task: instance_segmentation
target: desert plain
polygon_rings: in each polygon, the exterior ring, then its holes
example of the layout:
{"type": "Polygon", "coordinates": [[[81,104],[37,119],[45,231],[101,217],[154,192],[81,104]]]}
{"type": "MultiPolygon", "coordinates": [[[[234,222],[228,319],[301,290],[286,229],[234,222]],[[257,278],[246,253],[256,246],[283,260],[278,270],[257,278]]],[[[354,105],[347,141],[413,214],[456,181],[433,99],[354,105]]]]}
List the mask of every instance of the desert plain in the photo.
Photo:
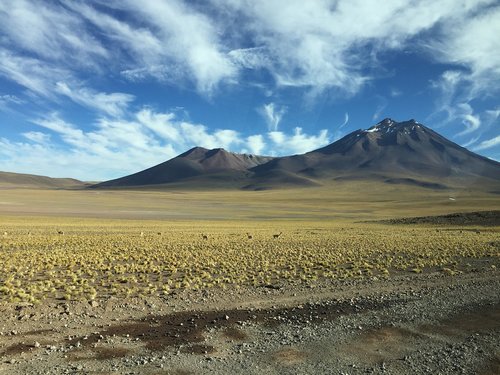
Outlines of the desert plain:
{"type": "Polygon", "coordinates": [[[457,189],[435,189],[370,181],[340,181],[321,187],[253,191],[223,190],[121,190],[15,188],[5,185],[0,191],[0,374],[235,374],[395,374],[436,373],[493,374],[500,373],[500,208],[498,192],[474,186],[457,189]]]}

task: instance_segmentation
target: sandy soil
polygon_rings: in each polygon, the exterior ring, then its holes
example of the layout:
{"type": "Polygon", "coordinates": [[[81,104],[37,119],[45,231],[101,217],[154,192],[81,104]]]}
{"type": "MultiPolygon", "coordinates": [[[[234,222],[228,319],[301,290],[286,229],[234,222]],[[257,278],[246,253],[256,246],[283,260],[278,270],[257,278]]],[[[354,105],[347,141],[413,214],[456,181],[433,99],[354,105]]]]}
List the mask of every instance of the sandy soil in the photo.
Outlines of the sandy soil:
{"type": "Polygon", "coordinates": [[[160,298],[98,301],[92,304],[81,302],[68,303],[56,301],[35,306],[26,304],[0,306],[0,374],[251,374],[447,374],[454,373],[491,375],[500,373],[500,272],[492,267],[480,271],[451,276],[440,274],[402,274],[383,281],[375,278],[355,281],[325,281],[314,287],[284,285],[279,288],[253,288],[233,290],[187,291],[160,298]]]}

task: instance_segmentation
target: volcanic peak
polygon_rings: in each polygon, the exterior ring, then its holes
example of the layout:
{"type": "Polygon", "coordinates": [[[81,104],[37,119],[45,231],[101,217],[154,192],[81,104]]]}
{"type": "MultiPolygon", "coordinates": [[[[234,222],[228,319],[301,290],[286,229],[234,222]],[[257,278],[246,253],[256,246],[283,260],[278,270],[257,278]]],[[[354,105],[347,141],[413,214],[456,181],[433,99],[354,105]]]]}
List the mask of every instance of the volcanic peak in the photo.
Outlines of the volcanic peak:
{"type": "Polygon", "coordinates": [[[422,128],[421,124],[413,119],[407,121],[401,122],[397,122],[390,118],[386,118],[372,127],[366,130],[362,130],[361,132],[366,133],[373,133],[377,132],[382,133],[391,133],[399,131],[414,131],[422,128]]]}

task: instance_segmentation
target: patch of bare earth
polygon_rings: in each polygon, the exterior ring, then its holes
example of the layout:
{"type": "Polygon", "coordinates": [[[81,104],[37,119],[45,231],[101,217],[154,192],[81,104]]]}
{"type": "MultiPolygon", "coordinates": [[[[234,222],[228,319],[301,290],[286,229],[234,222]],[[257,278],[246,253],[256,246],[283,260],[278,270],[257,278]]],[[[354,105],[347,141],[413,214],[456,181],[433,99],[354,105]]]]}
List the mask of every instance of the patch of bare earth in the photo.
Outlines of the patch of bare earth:
{"type": "Polygon", "coordinates": [[[200,293],[183,293],[159,299],[144,299],[100,301],[100,306],[76,303],[13,307],[3,306],[0,330],[0,374],[173,374],[192,374],[215,373],[227,374],[364,373],[413,374],[426,373],[476,373],[487,375],[498,373],[500,345],[500,276],[496,269],[445,277],[441,274],[405,275],[385,280],[332,281],[313,288],[286,285],[279,289],[247,289],[232,293],[217,290],[200,293]]]}

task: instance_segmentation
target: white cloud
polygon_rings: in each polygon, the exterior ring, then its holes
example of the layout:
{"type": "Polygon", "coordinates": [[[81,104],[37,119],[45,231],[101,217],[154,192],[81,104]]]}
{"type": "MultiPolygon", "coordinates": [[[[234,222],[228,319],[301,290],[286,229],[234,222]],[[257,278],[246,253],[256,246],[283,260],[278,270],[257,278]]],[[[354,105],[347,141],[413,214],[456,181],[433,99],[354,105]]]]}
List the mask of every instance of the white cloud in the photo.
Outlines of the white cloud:
{"type": "Polygon", "coordinates": [[[67,82],[69,78],[75,79],[82,73],[88,74],[89,69],[99,75],[113,71],[122,71],[125,77],[140,79],[150,77],[183,86],[185,82],[192,82],[200,93],[211,95],[222,82],[232,82],[238,74],[237,68],[227,54],[229,50],[220,39],[221,35],[219,27],[208,16],[179,0],[167,1],[146,1],[108,2],[99,4],[65,1],[61,4],[48,2],[19,0],[12,4],[0,3],[0,73],[36,93],[48,96],[54,84],[58,81],[67,82]],[[125,19],[116,16],[116,11],[129,14],[125,19]]]}
{"type": "Polygon", "coordinates": [[[378,105],[377,106],[373,115],[372,116],[372,120],[375,121],[380,120],[381,115],[387,106],[387,103],[384,98],[384,102],[378,105]]]}
{"type": "Polygon", "coordinates": [[[144,126],[152,131],[162,139],[168,141],[176,143],[184,143],[184,138],[178,126],[174,122],[176,117],[174,113],[156,113],[148,108],[144,108],[137,113],[136,116],[137,120],[144,126]]]}
{"type": "Polygon", "coordinates": [[[82,18],[54,2],[17,0],[13,2],[0,2],[0,31],[4,37],[1,44],[15,47],[38,57],[51,61],[59,61],[64,64],[83,66],[94,66],[94,60],[108,57],[106,49],[95,37],[88,32],[82,18]]]}
{"type": "Polygon", "coordinates": [[[390,96],[394,98],[394,97],[398,97],[402,95],[403,93],[402,91],[396,88],[392,88],[390,91],[390,96]]]}
{"type": "Polygon", "coordinates": [[[284,155],[305,153],[326,145],[329,143],[328,130],[321,130],[318,135],[308,135],[303,132],[302,128],[296,127],[292,135],[288,135],[282,132],[277,131],[268,133],[268,137],[272,144],[270,147],[273,155],[284,155]]]}
{"type": "Polygon", "coordinates": [[[92,109],[102,112],[111,116],[117,117],[122,115],[128,106],[135,98],[133,95],[124,93],[110,93],[96,92],[93,90],[87,88],[81,87],[74,89],[69,87],[67,83],[57,81],[55,89],[58,93],[68,97],[77,103],[92,109]]]}
{"type": "Polygon", "coordinates": [[[346,112],[344,116],[344,120],[342,124],[340,125],[339,129],[341,129],[345,126],[346,126],[349,121],[349,114],[346,112]]]}
{"type": "Polygon", "coordinates": [[[465,143],[461,144],[463,148],[464,147],[466,148],[472,145],[478,141],[480,137],[481,136],[477,136],[470,139],[470,140],[465,143]]]}
{"type": "Polygon", "coordinates": [[[167,148],[150,150],[151,154],[133,149],[122,149],[105,155],[101,153],[97,154],[76,148],[71,150],[52,144],[13,142],[4,138],[0,138],[0,158],[3,170],[44,175],[55,177],[72,177],[90,181],[103,180],[124,175],[141,170],[146,166],[151,166],[163,160],[158,155],[166,157],[171,151],[167,148]]]}
{"type": "Polygon", "coordinates": [[[5,95],[0,95],[0,110],[6,111],[10,111],[11,109],[14,105],[20,105],[24,103],[25,102],[16,96],[17,95],[3,94],[5,95]]]}
{"type": "Polygon", "coordinates": [[[31,132],[22,133],[23,136],[29,140],[34,142],[37,143],[45,143],[49,142],[51,138],[50,134],[39,132],[33,131],[29,131],[31,132]]]}
{"type": "Polygon", "coordinates": [[[218,130],[211,132],[205,125],[193,124],[185,122],[180,122],[180,128],[184,137],[184,144],[189,147],[195,146],[199,146],[211,149],[212,148],[224,148],[229,150],[233,149],[233,146],[241,143],[240,137],[239,133],[233,130],[218,130]]]}
{"type": "Polygon", "coordinates": [[[9,80],[17,83],[32,92],[46,97],[53,98],[53,87],[55,78],[62,79],[66,79],[71,75],[66,69],[55,66],[51,64],[46,64],[42,61],[37,59],[18,55],[0,47],[0,75],[9,80]]]}
{"type": "Polygon", "coordinates": [[[66,1],[65,5],[79,14],[80,16],[88,21],[105,33],[106,37],[116,45],[122,48],[132,55],[132,56],[138,63],[150,65],[160,63],[164,47],[161,39],[149,29],[142,26],[135,26],[131,24],[113,17],[103,12],[98,11],[90,5],[80,2],[66,1]]]}
{"type": "Polygon", "coordinates": [[[0,95],[0,103],[2,104],[13,103],[17,104],[21,104],[24,102],[16,96],[14,95],[4,94],[6,95],[0,95]]]}
{"type": "MultiPolygon", "coordinates": [[[[494,55],[488,48],[498,47],[496,33],[488,32],[493,28],[486,26],[477,27],[482,21],[491,24],[499,19],[487,8],[495,1],[443,0],[439,1],[425,0],[416,1],[394,0],[384,2],[384,6],[361,0],[348,1],[252,0],[211,0],[215,4],[235,11],[238,22],[229,22],[240,34],[242,29],[247,31],[247,37],[251,38],[251,47],[235,48],[230,54],[238,65],[251,69],[266,68],[273,76],[278,86],[309,87],[315,94],[329,88],[334,88],[345,94],[356,94],[366,81],[372,79],[378,63],[377,55],[391,50],[418,49],[437,51],[445,62],[461,61],[465,64],[476,65],[475,58],[467,58],[474,53],[467,52],[462,43],[485,36],[485,40],[480,43],[481,58],[494,55]],[[426,36],[416,43],[415,38],[436,27],[440,27],[442,44],[429,42],[426,36]],[[474,37],[467,36],[457,24],[465,23],[474,37]],[[460,59],[445,51],[461,50],[464,56],[460,59]],[[447,41],[452,42],[454,47],[447,47],[447,41]]],[[[227,17],[229,12],[223,12],[223,16],[227,17]]],[[[498,28],[499,21],[493,29],[498,28]]]]}
{"type": "Polygon", "coordinates": [[[445,71],[438,80],[432,82],[431,84],[434,89],[438,90],[439,95],[436,101],[436,112],[432,115],[437,116],[440,114],[445,114],[444,124],[456,126],[458,122],[466,127],[455,135],[462,136],[476,132],[482,128],[482,116],[485,120],[486,125],[492,123],[495,119],[495,110],[486,111],[482,114],[476,113],[471,104],[471,98],[467,97],[471,86],[467,83],[468,79],[464,73],[459,71],[445,71]],[[465,92],[465,97],[461,93],[465,92]]]}
{"type": "Polygon", "coordinates": [[[273,132],[278,130],[279,123],[280,123],[287,110],[286,106],[280,106],[275,104],[271,102],[272,103],[264,104],[262,107],[258,108],[258,112],[262,115],[266,122],[268,126],[269,131],[273,131],[273,132]]]}
{"type": "MultiPolygon", "coordinates": [[[[459,64],[466,67],[470,70],[467,77],[474,91],[472,96],[485,89],[498,88],[498,82],[500,78],[500,41],[497,36],[500,32],[500,7],[497,2],[496,6],[484,7],[482,12],[460,19],[460,27],[456,27],[458,19],[452,18],[444,22],[443,29],[440,38],[432,40],[427,45],[440,62],[459,64]]],[[[493,1],[476,2],[479,7],[483,4],[495,4],[493,1]]]]}
{"type": "Polygon", "coordinates": [[[270,66],[272,62],[268,56],[267,50],[263,47],[256,47],[254,48],[245,48],[235,49],[229,52],[228,55],[234,63],[241,67],[252,69],[259,69],[264,68],[270,66]]]}
{"type": "Polygon", "coordinates": [[[496,136],[496,137],[486,140],[480,143],[478,146],[474,147],[474,150],[477,151],[487,149],[500,145],[500,136],[496,136]]]}
{"type": "MultiPolygon", "coordinates": [[[[0,48],[7,52],[8,61],[1,55],[0,70],[7,77],[38,93],[48,94],[50,88],[43,84],[48,76],[64,71],[74,79],[89,69],[102,76],[117,71],[132,80],[152,78],[184,87],[186,82],[194,84],[198,91],[211,96],[223,83],[233,83],[242,78],[241,71],[247,69],[268,71],[278,87],[290,86],[304,88],[314,95],[333,88],[344,95],[356,95],[366,82],[377,77],[377,70],[380,66],[379,56],[394,51],[428,52],[427,57],[444,63],[461,65],[470,71],[468,78],[475,92],[481,87],[497,88],[500,75],[500,42],[496,35],[500,33],[500,6],[493,0],[420,0],[416,1],[392,0],[384,2],[384,6],[361,0],[319,1],[281,0],[212,0],[203,4],[183,0],[105,1],[79,2],[71,1],[53,2],[19,0],[13,3],[0,4],[0,48]],[[12,64],[21,66],[14,70],[12,64]]],[[[251,84],[269,84],[266,79],[251,84]]],[[[59,75],[58,81],[69,81],[59,75]]]]}
{"type": "Polygon", "coordinates": [[[266,146],[266,144],[263,136],[259,134],[260,135],[253,135],[248,137],[246,141],[247,146],[250,151],[250,153],[257,155],[262,155],[266,146]]]}
{"type": "Polygon", "coordinates": [[[161,1],[157,0],[147,0],[139,2],[130,0],[121,2],[114,2],[113,6],[125,11],[133,16],[132,21],[142,26],[136,27],[101,13],[87,6],[79,5],[75,7],[91,22],[105,32],[107,36],[119,42],[120,46],[132,54],[133,59],[130,63],[131,67],[123,70],[124,76],[136,79],[152,76],[158,79],[178,82],[186,79],[194,83],[199,92],[210,95],[222,82],[231,82],[237,75],[237,69],[227,54],[226,48],[220,38],[221,34],[219,28],[208,15],[197,11],[194,7],[178,0],[161,1]]]}
{"type": "Polygon", "coordinates": [[[32,122],[47,129],[51,130],[63,137],[65,141],[71,143],[75,145],[79,145],[79,141],[83,139],[83,131],[79,129],[75,126],[71,124],[66,122],[59,117],[59,114],[54,112],[47,116],[43,118],[32,120],[32,122]]]}
{"type": "Polygon", "coordinates": [[[485,116],[486,122],[489,124],[491,124],[497,120],[500,116],[500,109],[494,109],[490,110],[486,110],[484,114],[485,116]]]}
{"type": "Polygon", "coordinates": [[[469,113],[466,113],[462,115],[463,118],[462,123],[465,125],[466,129],[459,133],[457,135],[462,136],[474,132],[479,129],[481,125],[481,121],[480,118],[469,113]]]}

